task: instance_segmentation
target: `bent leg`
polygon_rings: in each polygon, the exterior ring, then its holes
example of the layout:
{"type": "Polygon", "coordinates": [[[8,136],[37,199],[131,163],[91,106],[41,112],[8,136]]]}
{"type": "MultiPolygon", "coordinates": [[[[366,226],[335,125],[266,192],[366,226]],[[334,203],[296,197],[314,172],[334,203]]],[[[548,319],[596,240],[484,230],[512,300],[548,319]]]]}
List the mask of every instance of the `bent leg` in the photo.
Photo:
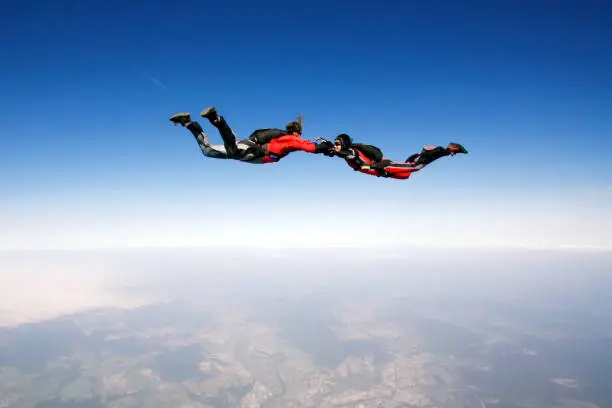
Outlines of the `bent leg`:
{"type": "Polygon", "coordinates": [[[445,148],[441,146],[426,146],[422,149],[420,153],[411,155],[405,162],[408,163],[416,164],[425,166],[440,158],[450,155],[454,155],[458,153],[466,154],[467,150],[461,145],[457,143],[449,143],[449,145],[445,148]]]}
{"type": "Polygon", "coordinates": [[[201,112],[201,116],[207,118],[213,126],[217,128],[222,138],[226,150],[230,158],[236,158],[241,155],[237,145],[237,137],[226,121],[224,117],[218,114],[215,108],[211,107],[206,109],[201,112]]]}
{"type": "MultiPolygon", "coordinates": [[[[412,160],[413,163],[424,166],[429,164],[438,159],[451,154],[451,152],[448,148],[444,148],[441,146],[425,146],[416,158],[416,160],[412,160]]],[[[409,159],[414,157],[414,155],[409,158],[409,159]]]]}
{"type": "Polygon", "coordinates": [[[211,145],[208,137],[201,127],[198,122],[188,122],[185,126],[194,136],[202,152],[206,157],[222,159],[229,159],[225,146],[221,145],[211,145]]]}
{"type": "Polygon", "coordinates": [[[218,120],[212,124],[218,129],[223,141],[225,148],[228,153],[230,157],[237,157],[240,155],[240,151],[237,146],[237,137],[236,135],[225,120],[223,116],[218,116],[218,120]]]}
{"type": "Polygon", "coordinates": [[[452,142],[448,147],[445,148],[441,146],[425,146],[420,153],[411,155],[404,163],[390,162],[380,163],[375,167],[378,169],[387,177],[401,179],[405,179],[409,178],[411,174],[420,170],[440,158],[458,153],[467,153],[467,150],[460,145],[452,142]]]}

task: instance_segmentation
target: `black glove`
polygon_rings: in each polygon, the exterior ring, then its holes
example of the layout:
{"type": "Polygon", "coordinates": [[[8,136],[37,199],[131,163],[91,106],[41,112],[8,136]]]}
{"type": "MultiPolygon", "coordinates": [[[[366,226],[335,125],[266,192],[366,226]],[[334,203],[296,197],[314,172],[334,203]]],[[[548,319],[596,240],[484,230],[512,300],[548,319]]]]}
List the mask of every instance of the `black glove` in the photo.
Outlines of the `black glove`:
{"type": "Polygon", "coordinates": [[[327,156],[333,156],[334,151],[333,148],[334,145],[331,142],[327,141],[322,141],[322,142],[316,145],[315,152],[320,153],[322,153],[327,156]]]}

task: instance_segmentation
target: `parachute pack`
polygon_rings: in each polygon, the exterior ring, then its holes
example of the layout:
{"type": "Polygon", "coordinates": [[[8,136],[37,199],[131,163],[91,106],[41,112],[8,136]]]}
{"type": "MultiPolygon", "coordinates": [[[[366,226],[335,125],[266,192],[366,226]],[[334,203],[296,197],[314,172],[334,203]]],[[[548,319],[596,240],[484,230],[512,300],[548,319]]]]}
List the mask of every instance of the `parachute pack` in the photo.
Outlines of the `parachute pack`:
{"type": "Polygon", "coordinates": [[[281,129],[273,128],[265,128],[263,129],[257,129],[250,135],[248,139],[256,143],[262,144],[269,143],[273,139],[281,136],[287,133],[287,132],[281,129]]]}

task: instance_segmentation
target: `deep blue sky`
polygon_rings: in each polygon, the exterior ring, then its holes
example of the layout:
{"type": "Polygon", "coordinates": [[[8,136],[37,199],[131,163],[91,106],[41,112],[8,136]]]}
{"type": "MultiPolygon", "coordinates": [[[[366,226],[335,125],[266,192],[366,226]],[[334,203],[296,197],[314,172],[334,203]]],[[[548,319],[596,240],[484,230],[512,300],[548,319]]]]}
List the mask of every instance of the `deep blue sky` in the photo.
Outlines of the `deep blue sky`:
{"type": "MultiPolygon", "coordinates": [[[[262,196],[281,195],[287,189],[305,197],[320,197],[317,187],[329,192],[328,200],[369,196],[445,198],[447,193],[472,206],[518,196],[526,198],[539,191],[570,189],[608,189],[612,183],[612,167],[608,145],[612,140],[612,6],[604,1],[395,1],[360,3],[351,1],[217,2],[3,1],[0,6],[0,201],[4,202],[3,218],[27,217],[27,211],[40,212],[34,203],[97,202],[100,206],[117,192],[142,201],[176,200],[177,195],[205,200],[211,191],[218,200],[250,200],[238,191],[253,191],[262,196]],[[195,116],[208,105],[216,105],[241,137],[259,127],[280,127],[304,111],[306,137],[349,132],[356,140],[381,146],[387,157],[402,160],[425,144],[464,143],[470,155],[443,159],[400,184],[357,174],[339,160],[297,153],[271,167],[203,159],[192,137],[183,128],[174,128],[167,119],[175,112],[190,111],[195,116]]],[[[212,139],[218,141],[218,134],[205,122],[212,139]]]]}

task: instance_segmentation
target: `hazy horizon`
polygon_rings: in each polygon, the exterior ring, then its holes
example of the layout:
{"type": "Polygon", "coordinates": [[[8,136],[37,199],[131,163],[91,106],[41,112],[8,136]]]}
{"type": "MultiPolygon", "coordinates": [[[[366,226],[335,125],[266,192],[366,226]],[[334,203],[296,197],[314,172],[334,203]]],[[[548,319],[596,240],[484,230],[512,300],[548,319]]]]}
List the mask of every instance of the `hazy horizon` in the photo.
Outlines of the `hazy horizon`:
{"type": "Polygon", "coordinates": [[[260,250],[252,248],[159,248],[110,250],[0,251],[0,400],[14,408],[151,406],[172,407],[181,404],[200,408],[267,407],[304,407],[379,406],[383,403],[395,408],[410,405],[451,408],[606,408],[612,400],[609,384],[612,364],[612,302],[608,292],[612,282],[612,253],[603,251],[499,249],[475,250],[415,247],[374,250],[351,248],[260,250]]]}
{"type": "MultiPolygon", "coordinates": [[[[161,301],[145,289],[152,285],[169,288],[175,280],[191,291],[208,290],[208,283],[251,287],[253,280],[263,285],[284,285],[293,279],[295,285],[315,285],[321,282],[340,282],[344,279],[360,283],[374,279],[392,282],[397,281],[434,282],[446,288],[453,279],[464,280],[472,285],[515,285],[523,279],[531,284],[538,283],[533,290],[546,291],[541,282],[556,288],[567,288],[581,280],[586,284],[591,280],[612,280],[612,253],[607,251],[582,250],[484,249],[431,248],[416,246],[412,247],[350,248],[171,248],[98,249],[94,250],[0,251],[0,267],[3,283],[0,289],[0,315],[7,321],[20,322],[19,315],[46,318],[68,314],[84,309],[116,305],[131,307],[161,301]]],[[[175,300],[181,298],[181,293],[171,292],[166,295],[175,300]]],[[[495,290],[496,295],[504,296],[503,291],[495,290]]]]}

